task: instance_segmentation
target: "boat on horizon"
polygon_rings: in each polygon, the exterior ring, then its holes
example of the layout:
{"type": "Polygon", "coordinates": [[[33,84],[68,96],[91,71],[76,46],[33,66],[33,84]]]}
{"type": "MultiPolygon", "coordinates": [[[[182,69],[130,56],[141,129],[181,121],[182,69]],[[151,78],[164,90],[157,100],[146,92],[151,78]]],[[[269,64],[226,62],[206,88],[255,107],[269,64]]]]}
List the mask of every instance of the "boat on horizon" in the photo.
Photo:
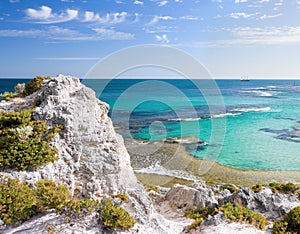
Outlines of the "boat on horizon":
{"type": "Polygon", "coordinates": [[[249,81],[251,80],[247,77],[249,76],[243,76],[245,77],[241,77],[240,80],[241,81],[249,81]]]}

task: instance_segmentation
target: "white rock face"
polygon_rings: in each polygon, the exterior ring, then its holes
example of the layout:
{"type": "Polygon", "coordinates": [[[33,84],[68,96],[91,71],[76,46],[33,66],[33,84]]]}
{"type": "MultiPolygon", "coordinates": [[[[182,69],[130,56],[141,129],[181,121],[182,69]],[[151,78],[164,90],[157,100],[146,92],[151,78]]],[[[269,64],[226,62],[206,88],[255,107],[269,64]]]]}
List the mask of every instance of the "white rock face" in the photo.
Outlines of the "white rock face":
{"type": "MultiPolygon", "coordinates": [[[[34,99],[39,98],[41,101],[41,106],[37,107],[33,117],[36,119],[44,119],[50,127],[61,123],[65,129],[53,140],[53,145],[57,147],[59,151],[59,160],[34,170],[22,171],[6,170],[2,173],[11,177],[18,178],[30,184],[34,183],[40,179],[49,179],[61,182],[69,186],[69,189],[74,197],[85,198],[92,198],[97,199],[121,193],[126,193],[129,197],[129,202],[124,205],[125,209],[129,211],[139,223],[139,225],[143,224],[148,230],[156,230],[156,233],[168,233],[162,229],[166,228],[155,224],[152,218],[156,216],[153,212],[151,201],[142,185],[138,183],[130,164],[130,157],[125,148],[122,137],[115,133],[111,120],[107,115],[109,107],[106,103],[99,101],[96,97],[94,92],[80,83],[79,79],[68,76],[60,75],[46,83],[42,89],[17,103],[10,102],[0,105],[0,109],[11,110],[30,105],[34,99]]],[[[55,220],[60,220],[62,217],[47,219],[47,217],[37,217],[26,222],[18,228],[19,233],[27,229],[24,233],[42,233],[48,224],[58,225],[55,220]],[[41,223],[45,225],[36,225],[41,223]],[[39,229],[43,226],[44,229],[39,229]]],[[[94,223],[84,219],[81,221],[85,229],[80,229],[80,221],[72,226],[84,232],[90,229],[94,230],[94,223]]],[[[61,230],[69,230],[66,224],[61,224],[61,230]]]]}

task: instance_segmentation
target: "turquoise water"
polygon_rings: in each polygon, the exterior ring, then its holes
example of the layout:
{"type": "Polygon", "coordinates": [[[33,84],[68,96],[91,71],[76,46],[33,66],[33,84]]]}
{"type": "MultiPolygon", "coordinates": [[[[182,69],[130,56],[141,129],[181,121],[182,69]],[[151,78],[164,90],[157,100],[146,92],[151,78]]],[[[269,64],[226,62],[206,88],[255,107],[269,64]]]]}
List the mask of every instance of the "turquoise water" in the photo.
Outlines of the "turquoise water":
{"type": "MultiPolygon", "coordinates": [[[[110,113],[116,128],[126,138],[135,138],[156,141],[166,137],[196,136],[209,144],[190,150],[195,157],[215,160],[223,165],[244,169],[267,170],[300,170],[300,135],[297,129],[300,124],[300,80],[295,81],[285,80],[252,80],[248,82],[242,82],[238,80],[217,80],[215,85],[212,81],[194,80],[115,80],[110,81],[96,80],[82,80],[83,83],[94,89],[100,99],[110,104],[111,108],[110,113]]],[[[0,92],[12,88],[20,80],[0,80],[0,92]]]]}

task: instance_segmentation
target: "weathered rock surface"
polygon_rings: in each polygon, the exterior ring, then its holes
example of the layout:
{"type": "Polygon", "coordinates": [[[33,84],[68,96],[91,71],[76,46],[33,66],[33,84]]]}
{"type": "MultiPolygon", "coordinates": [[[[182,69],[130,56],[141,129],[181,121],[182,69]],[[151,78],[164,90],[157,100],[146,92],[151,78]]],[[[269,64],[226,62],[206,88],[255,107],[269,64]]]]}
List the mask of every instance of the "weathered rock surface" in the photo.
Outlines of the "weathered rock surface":
{"type": "MultiPolygon", "coordinates": [[[[45,120],[50,127],[61,123],[65,128],[51,143],[59,149],[59,160],[34,170],[23,171],[7,170],[1,172],[10,177],[18,178],[31,184],[41,179],[49,179],[66,184],[74,197],[97,199],[123,193],[128,194],[129,202],[123,206],[134,216],[141,228],[158,233],[168,233],[163,229],[169,229],[162,225],[158,225],[152,206],[151,201],[142,185],[138,183],[130,164],[130,158],[124,145],[122,137],[115,133],[111,120],[107,115],[109,108],[107,104],[102,102],[97,99],[94,92],[80,83],[79,79],[68,76],[59,75],[48,82],[37,92],[23,99],[15,101],[0,103],[0,109],[7,111],[23,109],[27,106],[31,106],[35,99],[41,100],[41,105],[35,109],[34,118],[45,120]]],[[[43,233],[50,224],[60,228],[60,233],[94,233],[96,223],[90,221],[88,216],[78,221],[70,228],[69,224],[60,223],[62,217],[49,214],[44,217],[36,217],[26,222],[15,230],[19,233],[43,233]]],[[[13,230],[7,230],[3,233],[15,233],[13,230]]],[[[97,230],[101,233],[99,225],[97,230]]]]}
{"type": "MultiPolygon", "coordinates": [[[[220,192],[220,187],[225,185],[208,186],[203,182],[200,183],[194,183],[189,186],[181,185],[174,185],[166,194],[164,198],[168,203],[171,209],[177,212],[182,212],[182,213],[193,206],[208,207],[219,207],[228,202],[246,207],[254,211],[262,214],[271,222],[284,216],[291,209],[297,206],[300,206],[300,202],[296,194],[291,194],[273,193],[271,189],[267,187],[262,187],[262,191],[255,193],[250,188],[244,187],[239,188],[236,192],[233,193],[226,189],[220,192]]],[[[210,217],[199,226],[196,230],[192,229],[185,229],[186,233],[210,233],[210,232],[217,233],[245,233],[265,233],[253,227],[245,227],[249,225],[239,224],[241,225],[226,225],[225,217],[219,212],[216,216],[210,217]],[[242,228],[242,232],[238,230],[242,228]],[[225,227],[224,231],[221,230],[225,227]]],[[[270,233],[271,231],[267,229],[266,233],[270,233]]]]}
{"type": "Polygon", "coordinates": [[[194,206],[207,207],[217,207],[218,203],[218,202],[215,198],[212,190],[204,183],[194,183],[189,187],[185,186],[176,184],[172,188],[166,195],[166,200],[168,200],[170,205],[174,210],[181,209],[185,211],[186,210],[190,209],[194,206]]]}

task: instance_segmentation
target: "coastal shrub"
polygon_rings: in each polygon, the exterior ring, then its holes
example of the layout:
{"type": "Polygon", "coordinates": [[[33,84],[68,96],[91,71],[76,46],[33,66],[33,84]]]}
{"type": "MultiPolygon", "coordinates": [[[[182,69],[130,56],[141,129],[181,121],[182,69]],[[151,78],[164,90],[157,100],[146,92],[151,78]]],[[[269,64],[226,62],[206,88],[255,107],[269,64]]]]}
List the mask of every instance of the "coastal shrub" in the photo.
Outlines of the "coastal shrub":
{"type": "Polygon", "coordinates": [[[208,207],[200,207],[194,206],[193,208],[186,211],[185,216],[185,217],[193,219],[197,219],[199,218],[206,219],[209,215],[213,215],[215,213],[215,209],[208,207]]]}
{"type": "Polygon", "coordinates": [[[46,80],[50,80],[52,78],[48,77],[36,76],[38,77],[36,77],[32,80],[28,82],[25,86],[25,88],[23,94],[25,96],[27,96],[37,91],[42,87],[42,83],[46,80]]]}
{"type": "Polygon", "coordinates": [[[281,192],[286,194],[290,194],[295,192],[298,188],[295,184],[291,183],[283,184],[272,182],[274,183],[269,183],[269,185],[268,185],[272,190],[274,193],[281,192]]]}
{"type": "Polygon", "coordinates": [[[128,229],[134,226],[135,222],[134,218],[124,209],[120,207],[116,204],[113,204],[111,200],[109,199],[108,199],[104,201],[102,206],[100,212],[103,222],[104,227],[108,228],[109,229],[128,229]]]}
{"type": "Polygon", "coordinates": [[[288,223],[287,227],[287,231],[292,232],[300,233],[300,206],[299,206],[292,209],[285,215],[284,220],[287,224],[288,223]]]}
{"type": "Polygon", "coordinates": [[[58,159],[57,155],[58,151],[55,147],[51,147],[49,143],[63,127],[59,125],[49,129],[44,120],[32,120],[32,110],[24,110],[26,111],[14,112],[0,112],[0,167],[7,168],[11,168],[19,170],[25,170],[33,167],[40,166],[58,159]]]}
{"type": "Polygon", "coordinates": [[[18,225],[23,221],[29,219],[32,215],[36,213],[35,197],[33,191],[29,188],[27,184],[16,179],[10,179],[6,177],[1,176],[0,187],[0,217],[3,222],[8,225],[18,225]]]}
{"type": "Polygon", "coordinates": [[[11,100],[11,99],[19,96],[17,93],[13,92],[5,92],[2,94],[0,94],[0,97],[3,98],[8,101],[11,100]]]}
{"type": "Polygon", "coordinates": [[[225,185],[221,187],[220,190],[221,191],[225,190],[226,189],[230,191],[232,193],[237,191],[237,188],[231,185],[225,185]]]}
{"type": "Polygon", "coordinates": [[[203,221],[203,220],[207,219],[209,215],[214,215],[216,212],[216,210],[212,208],[208,207],[199,207],[195,206],[191,209],[186,211],[185,216],[185,217],[193,219],[195,219],[195,220],[189,227],[189,228],[194,229],[198,227],[203,221]]]}
{"type": "Polygon", "coordinates": [[[147,187],[146,191],[148,192],[153,191],[157,193],[160,193],[160,191],[158,187],[156,186],[150,186],[152,187],[147,187]]]}
{"type": "Polygon", "coordinates": [[[71,200],[67,203],[66,204],[64,208],[64,212],[68,217],[77,218],[83,215],[85,215],[93,211],[95,211],[99,209],[100,207],[100,203],[97,201],[91,199],[87,199],[85,200],[71,200]]]}
{"type": "Polygon", "coordinates": [[[226,203],[219,208],[219,211],[222,211],[227,219],[231,220],[231,221],[248,223],[253,225],[258,228],[263,230],[268,224],[268,223],[267,219],[262,215],[258,213],[253,212],[253,211],[241,206],[235,206],[231,203],[226,203]]]}
{"type": "Polygon", "coordinates": [[[11,128],[16,127],[20,125],[27,125],[30,123],[32,116],[32,110],[24,110],[26,111],[14,112],[0,112],[0,130],[2,130],[5,128],[11,128]]]}
{"type": "Polygon", "coordinates": [[[43,179],[38,181],[35,185],[34,193],[36,198],[37,204],[37,205],[41,211],[44,211],[50,209],[55,209],[57,213],[58,212],[61,212],[62,209],[67,203],[70,199],[70,193],[66,185],[61,184],[57,184],[53,181],[43,179]]]}
{"type": "Polygon", "coordinates": [[[195,219],[195,220],[191,225],[190,223],[189,228],[194,229],[195,229],[199,226],[200,226],[204,219],[202,218],[199,218],[195,219]]]}
{"type": "Polygon", "coordinates": [[[262,191],[262,185],[260,184],[256,184],[258,185],[255,185],[252,187],[251,188],[253,192],[257,193],[262,191]]]}
{"type": "Polygon", "coordinates": [[[117,198],[118,198],[122,200],[123,201],[127,202],[128,200],[128,196],[125,194],[118,194],[114,197],[117,198]]]}
{"type": "Polygon", "coordinates": [[[266,218],[262,215],[258,213],[253,212],[253,211],[241,206],[236,206],[231,203],[226,203],[219,208],[213,209],[214,208],[204,207],[194,207],[185,213],[185,217],[195,219],[195,220],[190,226],[190,228],[195,228],[201,224],[203,220],[206,220],[209,216],[210,215],[212,216],[221,211],[222,212],[224,213],[225,218],[235,222],[242,222],[251,224],[258,228],[263,229],[268,225],[268,222],[266,218]]]}
{"type": "Polygon", "coordinates": [[[278,220],[274,222],[272,230],[273,232],[273,234],[287,234],[287,231],[288,223],[282,220],[278,220]]]}

